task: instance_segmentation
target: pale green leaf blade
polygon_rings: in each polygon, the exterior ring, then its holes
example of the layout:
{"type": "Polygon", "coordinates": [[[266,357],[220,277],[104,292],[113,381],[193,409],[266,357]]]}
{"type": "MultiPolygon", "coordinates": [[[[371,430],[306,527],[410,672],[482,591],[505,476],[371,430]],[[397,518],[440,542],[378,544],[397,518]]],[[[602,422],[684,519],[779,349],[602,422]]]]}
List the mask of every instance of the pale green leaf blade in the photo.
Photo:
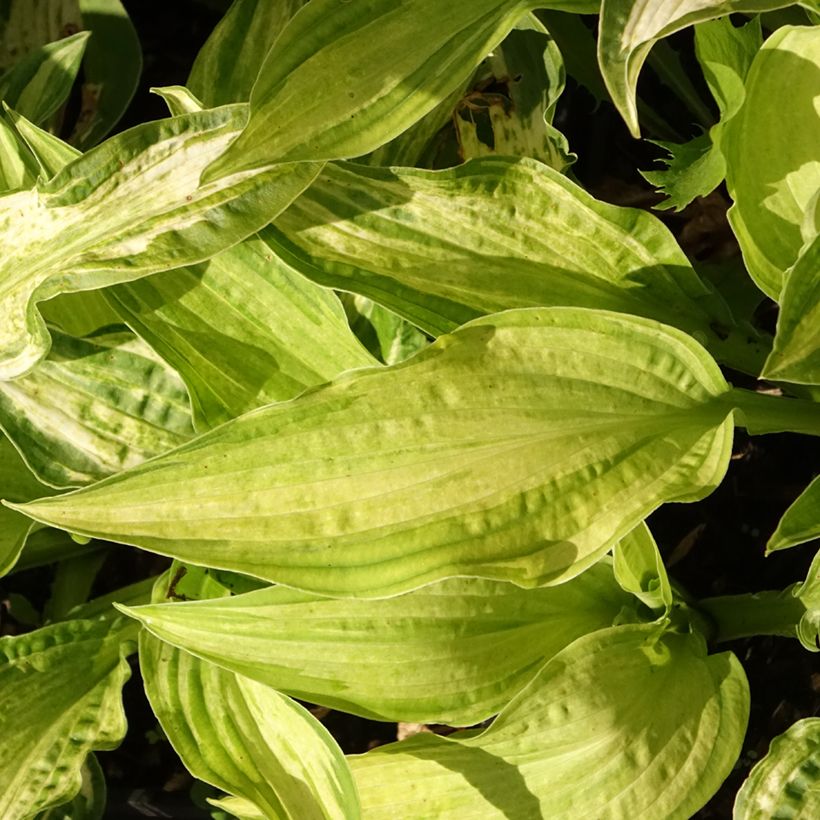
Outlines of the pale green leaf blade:
{"type": "Polygon", "coordinates": [[[433,334],[446,332],[480,314],[518,307],[561,305],[608,309],[645,316],[683,329],[705,344],[712,353],[742,370],[758,374],[763,357],[754,337],[735,327],[728,308],[710,285],[699,278],[668,230],[651,213],[600,203],[557,171],[530,159],[484,158],[444,171],[433,172],[414,169],[379,169],[344,163],[329,163],[313,185],[274,222],[274,249],[287,263],[320,284],[365,295],[433,334]]]}
{"type": "Polygon", "coordinates": [[[748,271],[760,288],[772,298],[779,301],[787,270],[794,265],[805,242],[814,236],[803,236],[801,228],[805,215],[820,189],[820,113],[816,101],[820,93],[820,27],[785,26],[770,36],[756,57],[747,76],[745,103],[725,129],[722,144],[727,164],[727,185],[734,202],[728,216],[741,247],[748,271]]]}
{"type": "Polygon", "coordinates": [[[358,797],[347,762],[330,734],[306,709],[275,690],[200,660],[145,633],[140,636],[140,663],[149,701],[165,732],[184,764],[194,776],[250,802],[271,820],[288,817],[354,820],[359,816],[358,797]]]}
{"type": "Polygon", "coordinates": [[[458,734],[443,738],[425,733],[350,759],[366,818],[465,818],[548,817],[557,820],[612,817],[648,820],[687,820],[711,797],[731,770],[740,751],[749,711],[748,685],[741,665],[731,653],[707,657],[702,639],[696,635],[660,635],[654,625],[615,627],[580,638],[548,663],[534,681],[514,699],[485,732],[463,738],[458,734]]]}
{"type": "Polygon", "coordinates": [[[137,34],[120,0],[79,0],[84,27],[93,33],[83,61],[83,83],[81,89],[81,110],[70,139],[72,144],[85,151],[105,137],[122,116],[136,91],[142,70],[142,51],[137,34]]]}
{"type": "Polygon", "coordinates": [[[191,91],[209,107],[249,100],[252,88],[270,48],[295,13],[305,4],[307,0],[235,0],[198,54],[187,82],[191,91]]]}
{"type": "Polygon", "coordinates": [[[80,152],[54,135],[38,127],[16,112],[11,110],[6,112],[13,122],[18,133],[22,139],[26,143],[36,159],[40,168],[40,174],[44,180],[50,179],[68,163],[80,156],[80,152]]]}
{"type": "Polygon", "coordinates": [[[20,188],[27,188],[33,186],[37,177],[39,169],[37,162],[11,122],[7,112],[1,112],[0,117],[0,191],[14,190],[20,188]]]}
{"type": "Polygon", "coordinates": [[[181,374],[190,392],[197,429],[208,429],[261,405],[292,398],[307,388],[331,379],[342,371],[375,364],[351,332],[338,298],[330,291],[310,282],[284,265],[260,238],[251,238],[195,267],[182,268],[107,289],[104,295],[120,317],[181,374]]]}
{"type": "Polygon", "coordinates": [[[624,590],[633,594],[652,610],[664,610],[664,614],[668,614],[672,606],[673,598],[671,586],[657,545],[647,525],[642,523],[620,541],[613,550],[613,566],[616,579],[624,590]]]}
{"type": "Polygon", "coordinates": [[[47,353],[49,336],[35,304],[63,292],[94,289],[203,260],[247,237],[269,221],[309,184],[321,167],[315,164],[281,165],[229,176],[208,184],[199,185],[201,170],[219,154],[244,125],[246,107],[230,106],[149,123],[126,131],[67,165],[57,176],[33,189],[0,196],[0,239],[13,249],[0,262],[0,306],[6,318],[0,332],[0,378],[7,379],[26,374],[47,353]]]}
{"type": "Polygon", "coordinates": [[[52,330],[53,344],[49,357],[27,376],[0,384],[0,427],[10,438],[39,479],[52,487],[82,486],[131,467],[187,441],[193,433],[188,396],[179,376],[131,333],[114,333],[89,339],[77,339],[52,330]]]}
{"type": "Polygon", "coordinates": [[[662,502],[700,500],[720,482],[728,462],[733,427],[726,383],[712,358],[686,334],[647,320],[601,311],[555,308],[511,311],[477,320],[436,342],[405,363],[389,368],[356,371],[290,402],[253,411],[158,459],[55,501],[45,500],[19,507],[34,518],[79,533],[129,543],[194,563],[232,570],[322,594],[369,597],[400,593],[452,575],[481,576],[529,587],[562,582],[586,569],[662,502]]]}
{"type": "Polygon", "coordinates": [[[482,58],[504,38],[524,12],[538,4],[529,0],[457,0],[444,4],[437,0],[377,0],[341,4],[336,0],[312,0],[290,20],[265,59],[250,97],[251,115],[245,130],[208,172],[208,179],[271,161],[322,160],[362,156],[395,137],[434,108],[469,77],[482,58]],[[328,95],[328,77],[333,77],[339,90],[328,95]]]}
{"type": "Polygon", "coordinates": [[[769,820],[776,817],[787,817],[791,820],[811,820],[820,814],[820,718],[812,717],[798,721],[785,732],[772,740],[768,753],[756,764],[737,795],[733,816],[734,820],[769,820]]]}
{"type": "Polygon", "coordinates": [[[30,53],[0,78],[0,96],[6,104],[36,124],[44,123],[66,101],[76,78],[89,38],[88,32],[80,32],[41,47],[30,53]]]}
{"type": "Polygon", "coordinates": [[[820,537],[820,476],[817,476],[786,511],[779,522],[775,531],[767,543],[766,548],[767,553],[792,547],[820,537]]]}
{"type": "Polygon", "coordinates": [[[353,294],[342,294],[342,299],[351,329],[369,352],[388,365],[398,364],[421,350],[429,344],[427,336],[413,325],[386,308],[365,297],[353,294]]]}
{"type": "Polygon", "coordinates": [[[681,0],[675,3],[664,0],[602,0],[598,46],[598,57],[603,78],[612,99],[634,136],[640,136],[637,107],[636,90],[639,73],[654,43],[688,26],[720,17],[735,12],[759,12],[791,5],[790,0],[681,0]]]}
{"type": "MultiPolygon", "coordinates": [[[[34,477],[8,439],[0,433],[0,497],[20,503],[32,500],[53,491],[34,477]]],[[[1,507],[0,512],[0,577],[6,574],[15,564],[25,543],[31,527],[31,521],[24,516],[6,507],[1,507]]]]}
{"type": "Polygon", "coordinates": [[[5,820],[18,820],[71,799],[81,787],[81,768],[90,750],[116,748],[125,733],[126,727],[121,700],[121,688],[131,673],[125,656],[134,650],[135,625],[120,619],[74,620],[46,627],[21,636],[0,638],[0,686],[3,692],[0,713],[0,814],[5,820]]]}
{"type": "Polygon", "coordinates": [[[762,375],[767,379],[813,385],[820,385],[820,234],[805,247],[794,265],[786,274],[773,349],[766,362],[762,375]]]}
{"type": "Polygon", "coordinates": [[[566,584],[527,592],[508,583],[456,578],[387,600],[337,600],[317,597],[276,586],[234,597],[199,602],[160,604],[129,610],[155,636],[201,658],[303,700],[371,718],[467,726],[496,714],[536,673],[545,661],[583,634],[611,626],[631,598],[617,587],[610,564],[602,562],[566,584]]]}
{"type": "Polygon", "coordinates": [[[31,2],[31,0],[4,0],[4,13],[0,22],[0,70],[8,69],[26,55],[47,43],[53,42],[82,29],[82,20],[79,8],[79,0],[50,0],[50,2],[31,2]]]}
{"type": "Polygon", "coordinates": [[[36,820],[103,820],[106,804],[106,785],[104,775],[95,754],[88,754],[81,770],[82,783],[80,790],[70,802],[47,810],[37,815],[36,820]]]}

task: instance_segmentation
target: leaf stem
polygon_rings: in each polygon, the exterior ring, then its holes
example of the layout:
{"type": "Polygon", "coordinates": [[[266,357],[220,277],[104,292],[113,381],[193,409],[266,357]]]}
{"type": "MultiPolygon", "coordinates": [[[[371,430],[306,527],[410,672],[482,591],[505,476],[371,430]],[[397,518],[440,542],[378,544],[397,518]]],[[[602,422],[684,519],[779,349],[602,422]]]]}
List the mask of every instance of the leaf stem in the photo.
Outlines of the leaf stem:
{"type": "Polygon", "coordinates": [[[760,635],[774,635],[790,637],[797,637],[796,628],[807,607],[794,595],[795,585],[783,590],[765,591],[753,594],[745,594],[715,597],[702,600],[698,604],[698,608],[712,619],[716,626],[716,641],[721,642],[760,635]]]}
{"type": "Polygon", "coordinates": [[[784,432],[794,432],[820,436],[820,403],[809,400],[764,394],[740,388],[733,388],[727,395],[727,400],[739,413],[738,424],[746,428],[751,435],[784,432]]]}

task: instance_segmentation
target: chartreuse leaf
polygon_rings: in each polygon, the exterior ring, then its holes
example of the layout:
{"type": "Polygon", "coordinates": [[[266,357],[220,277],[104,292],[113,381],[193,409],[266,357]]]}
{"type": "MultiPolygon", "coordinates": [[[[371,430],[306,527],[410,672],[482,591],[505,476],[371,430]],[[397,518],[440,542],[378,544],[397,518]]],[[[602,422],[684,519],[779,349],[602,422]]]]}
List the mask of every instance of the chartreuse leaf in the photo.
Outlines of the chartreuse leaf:
{"type": "Polygon", "coordinates": [[[640,136],[636,95],[637,80],[642,67],[653,45],[658,41],[688,26],[710,20],[736,12],[761,12],[790,5],[789,0],[682,0],[672,3],[667,0],[602,0],[598,44],[598,57],[603,78],[612,99],[634,136],[640,136]]]}
{"type": "Polygon", "coordinates": [[[583,634],[611,626],[631,598],[617,587],[610,565],[603,561],[573,580],[555,587],[526,591],[508,583],[470,579],[452,579],[386,600],[333,600],[275,586],[242,595],[198,602],[161,604],[127,610],[154,635],[205,660],[301,699],[376,719],[442,723],[464,726],[482,721],[499,711],[535,674],[545,661],[583,634]]]}
{"type": "Polygon", "coordinates": [[[209,107],[248,100],[254,83],[270,48],[295,13],[306,4],[307,0],[235,0],[223,18],[215,28],[195,60],[187,84],[191,91],[209,107]]]}
{"type": "Polygon", "coordinates": [[[343,163],[328,164],[314,184],[275,221],[275,250],[287,263],[320,284],[365,295],[434,334],[446,332],[480,314],[511,308],[544,305],[567,305],[608,309],[645,316],[679,327],[702,341],[715,355],[748,372],[759,373],[762,359],[751,336],[726,338],[734,323],[727,307],[711,286],[699,278],[667,229],[651,213],[600,203],[557,171],[530,159],[484,158],[446,171],[432,172],[406,168],[378,169],[343,163]]]}
{"type": "Polygon", "coordinates": [[[756,18],[741,27],[735,27],[728,17],[698,24],[695,28],[696,53],[708,86],[720,112],[720,120],[709,131],[684,144],[658,143],[670,152],[671,159],[661,161],[668,166],[667,170],[642,173],[644,177],[667,195],[667,199],[657,207],[681,210],[695,198],[709,194],[723,181],[726,173],[726,165],[721,149],[722,135],[727,122],[738,112],[745,98],[744,81],[753,60],[762,43],[760,20],[756,18]]]}
{"type": "Polygon", "coordinates": [[[346,4],[336,0],[312,0],[292,18],[267,55],[251,93],[249,125],[209,170],[206,179],[273,161],[320,160],[353,157],[368,153],[401,133],[467,80],[483,57],[497,45],[525,12],[539,5],[535,0],[455,0],[446,4],[436,0],[370,0],[346,4]],[[336,92],[327,94],[328,77],[334,78],[336,92]]]}
{"type": "Polygon", "coordinates": [[[9,250],[0,261],[0,307],[5,318],[0,333],[0,378],[8,379],[24,375],[46,354],[50,337],[34,304],[64,292],[94,289],[203,260],[255,232],[280,211],[313,179],[320,166],[308,163],[261,168],[199,185],[200,170],[221,153],[243,125],[246,107],[230,106],[149,123],[126,131],[67,165],[56,177],[31,189],[0,195],[0,238],[9,250]]]}
{"type": "Polygon", "coordinates": [[[820,476],[817,476],[786,511],[766,546],[767,553],[795,546],[820,537],[820,476]]]}
{"type": "MultiPolygon", "coordinates": [[[[0,497],[17,502],[25,502],[53,492],[50,488],[38,481],[31,473],[9,440],[0,434],[0,497]]],[[[4,506],[0,511],[0,577],[6,574],[14,565],[25,543],[31,527],[31,521],[24,516],[4,506]]]]}
{"type": "Polygon", "coordinates": [[[787,273],[780,299],[781,303],[773,349],[766,362],[762,375],[768,379],[820,386],[820,234],[805,246],[793,267],[787,273]]]}
{"type": "Polygon", "coordinates": [[[734,203],[727,216],[739,241],[749,273],[765,294],[779,301],[787,271],[797,260],[804,243],[812,239],[817,231],[805,236],[801,230],[805,215],[820,189],[820,149],[816,136],[820,127],[820,113],[815,102],[820,92],[820,27],[785,26],[770,36],[756,57],[747,75],[745,103],[724,131],[723,149],[727,164],[727,184],[734,203]]]}
{"type": "Polygon", "coordinates": [[[82,781],[80,790],[70,802],[61,805],[44,811],[36,816],[35,820],[102,820],[105,811],[106,801],[106,786],[103,772],[94,754],[88,754],[81,770],[81,777],[82,781]]]}
{"type": "Polygon", "coordinates": [[[754,767],[738,793],[735,803],[733,815],[734,820],[768,820],[775,818],[787,817],[791,820],[811,820],[820,814],[820,718],[812,717],[798,721],[785,732],[772,740],[768,753],[754,767]]]}
{"type": "Polygon", "coordinates": [[[397,364],[426,347],[429,341],[425,334],[393,312],[365,297],[353,294],[341,294],[351,329],[368,350],[379,359],[387,364],[397,364]]]}
{"type": "MultiPolygon", "coordinates": [[[[358,797],[346,759],[329,733],[307,710],[272,688],[199,659],[144,632],[140,636],[140,665],[149,701],[166,734],[187,768],[195,777],[250,802],[265,818],[333,818],[355,820],[359,817],[358,797]]],[[[186,593],[196,597],[225,594],[205,573],[192,573],[185,579],[186,593]]],[[[166,581],[162,578],[155,588],[154,600],[161,600],[166,581]]]]}
{"type": "Polygon", "coordinates": [[[226,424],[162,457],[60,499],[39,501],[18,507],[34,518],[75,532],[132,544],[198,564],[229,569],[321,594],[371,597],[400,593],[452,575],[479,576],[529,587],[561,583],[586,569],[662,502],[702,499],[722,478],[728,461],[733,428],[724,380],[712,358],[687,335],[649,320],[601,311],[557,308],[512,311],[476,320],[393,368],[356,371],[287,403],[265,407],[226,424]]]}
{"type": "Polygon", "coordinates": [[[40,481],[55,487],[77,486],[95,481],[139,463],[183,443],[193,434],[188,397],[180,378],[143,343],[129,333],[113,333],[88,339],[77,339],[53,330],[53,345],[49,357],[29,375],[12,381],[0,382],[0,427],[10,438],[40,481]]]}
{"type": "Polygon", "coordinates": [[[652,610],[663,610],[668,615],[673,603],[673,594],[663,562],[656,543],[646,523],[641,523],[618,543],[613,550],[615,578],[624,590],[631,593],[652,610]]]}
{"type": "Polygon", "coordinates": [[[81,89],[81,108],[70,142],[84,150],[94,145],[107,135],[125,111],[136,90],[142,70],[142,52],[137,34],[120,0],[79,0],[84,27],[92,32],[83,63],[83,83],[81,89]]]}
{"type": "Polygon", "coordinates": [[[555,656],[484,732],[438,736],[424,733],[350,759],[366,818],[544,817],[573,819],[591,817],[688,819],[711,797],[731,770],[741,748],[749,710],[748,684],[740,663],[730,652],[707,657],[703,639],[697,634],[662,634],[654,624],[613,627],[582,637],[555,656]]]}
{"type": "Polygon", "coordinates": [[[805,608],[796,626],[797,637],[805,648],[813,652],[820,652],[820,551],[818,551],[807,573],[805,581],[794,586],[793,594],[805,608]]]}
{"type": "Polygon", "coordinates": [[[3,694],[0,706],[0,815],[6,820],[17,820],[72,799],[82,786],[81,769],[89,750],[115,748],[124,736],[126,727],[121,700],[121,688],[131,673],[125,657],[135,649],[136,625],[124,618],[92,620],[73,620],[49,626],[20,636],[0,638],[0,684],[3,694]]]}

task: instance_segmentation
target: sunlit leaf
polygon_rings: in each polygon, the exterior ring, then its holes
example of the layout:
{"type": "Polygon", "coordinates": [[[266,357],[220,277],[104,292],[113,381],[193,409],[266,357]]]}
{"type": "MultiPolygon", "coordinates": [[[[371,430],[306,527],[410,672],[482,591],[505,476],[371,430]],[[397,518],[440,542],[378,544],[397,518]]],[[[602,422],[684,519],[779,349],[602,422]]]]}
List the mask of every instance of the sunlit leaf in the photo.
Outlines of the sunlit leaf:
{"type": "Polygon", "coordinates": [[[779,522],[776,530],[767,543],[767,552],[785,549],[820,537],[820,476],[817,476],[786,511],[779,522]]]}
{"type": "Polygon", "coordinates": [[[483,818],[542,817],[571,820],[604,817],[687,820],[707,801],[732,769],[741,747],[749,711],[748,685],[741,664],[729,653],[707,657],[702,639],[696,635],[659,634],[655,625],[613,627],[579,639],[550,661],[534,681],[513,700],[488,729],[479,734],[441,736],[422,734],[350,759],[366,818],[483,818]]]}
{"type": "Polygon", "coordinates": [[[0,17],[0,69],[6,70],[31,52],[44,45],[74,34],[82,29],[82,19],[79,7],[79,0],[50,0],[50,2],[32,2],[32,0],[3,0],[3,13],[0,17]]]}
{"type": "Polygon", "coordinates": [[[476,320],[393,368],[356,371],[287,403],[256,410],[150,462],[57,500],[44,500],[19,507],[34,518],[82,534],[129,543],[198,564],[229,569],[314,592],[369,597],[403,592],[451,575],[473,575],[530,586],[559,583],[582,572],[662,502],[699,500],[720,482],[727,465],[733,432],[726,384],[711,356],[684,334],[650,321],[601,311],[555,308],[512,311],[476,320]]]}
{"type": "Polygon", "coordinates": [[[103,820],[106,804],[106,785],[104,775],[95,755],[90,753],[86,758],[81,770],[82,783],[80,790],[70,802],[61,805],[44,811],[37,815],[35,820],[103,820]]]}
{"type": "Polygon", "coordinates": [[[615,576],[623,589],[633,594],[652,610],[663,610],[667,614],[672,606],[673,596],[667,573],[657,546],[648,527],[643,522],[619,542],[613,551],[615,576]]]}

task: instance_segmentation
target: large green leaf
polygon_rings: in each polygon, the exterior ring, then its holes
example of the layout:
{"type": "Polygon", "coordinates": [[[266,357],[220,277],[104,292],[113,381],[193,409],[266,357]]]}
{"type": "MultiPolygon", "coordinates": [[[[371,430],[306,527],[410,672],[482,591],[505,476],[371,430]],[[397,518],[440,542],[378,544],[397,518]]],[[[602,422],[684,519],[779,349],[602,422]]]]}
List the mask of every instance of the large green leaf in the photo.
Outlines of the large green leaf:
{"type": "Polygon", "coordinates": [[[252,168],[270,161],[319,160],[353,157],[368,153],[402,132],[436,106],[469,77],[483,57],[504,38],[524,12],[539,4],[533,0],[455,0],[446,4],[436,0],[363,0],[353,3],[340,3],[336,0],[312,0],[292,18],[266,57],[250,97],[251,115],[245,130],[208,172],[212,175],[252,168]],[[328,94],[328,80],[332,76],[334,89],[328,94]]]}
{"type": "Polygon", "coordinates": [[[305,4],[308,0],[236,0],[214,30],[196,58],[187,83],[192,92],[209,107],[248,100],[254,83],[270,48],[294,14],[305,4]]]}
{"type": "Polygon", "coordinates": [[[785,26],[771,35],[757,55],[747,77],[745,103],[727,126],[722,143],[727,165],[727,184],[734,203],[727,216],[740,243],[748,271],[760,288],[772,298],[779,300],[787,270],[794,265],[805,242],[814,238],[818,226],[814,225],[806,236],[802,230],[805,217],[820,191],[820,142],[817,138],[820,116],[816,101],[820,93],[820,27],[785,26]]]}
{"type": "MultiPolygon", "coordinates": [[[[50,488],[38,481],[30,472],[9,440],[0,434],[0,497],[17,502],[25,502],[52,492],[50,488]]],[[[0,510],[0,577],[7,573],[15,563],[25,543],[31,527],[31,521],[25,516],[3,506],[0,510]]]]}
{"type": "Polygon", "coordinates": [[[820,537],[820,476],[817,476],[786,511],[777,526],[776,530],[767,543],[767,553],[795,546],[820,537]]]}
{"type": "Polygon", "coordinates": [[[276,252],[291,265],[320,284],[365,295],[434,334],[448,331],[482,313],[527,306],[562,305],[609,309],[649,317],[681,328],[703,342],[717,356],[748,372],[759,373],[762,356],[753,338],[735,328],[728,308],[711,286],[699,278],[668,230],[651,213],[600,203],[557,171],[529,159],[485,158],[445,171],[433,172],[410,169],[381,169],[341,163],[328,164],[317,181],[275,221],[276,252]]]}
{"type": "Polygon", "coordinates": [[[386,600],[365,601],[325,599],[276,586],[233,597],[198,602],[151,605],[127,611],[157,637],[208,661],[304,700],[377,719],[433,722],[464,726],[477,723],[498,712],[536,673],[545,661],[581,635],[612,625],[630,597],[619,589],[608,563],[601,562],[577,578],[556,587],[526,591],[507,583],[457,578],[386,600]]]}
{"type": "Polygon", "coordinates": [[[552,819],[609,818],[687,820],[712,796],[731,770],[741,748],[749,709],[748,685],[742,667],[731,653],[707,657],[703,640],[697,635],[660,634],[656,625],[614,627],[579,639],[546,664],[536,679],[512,701],[488,729],[479,734],[440,736],[422,734],[350,759],[361,797],[363,813],[367,818],[522,818],[548,817],[552,819]]]}
{"type": "Polygon", "coordinates": [[[52,330],[54,344],[49,357],[27,376],[0,384],[0,427],[10,438],[40,481],[55,487],[80,486],[118,472],[183,443],[193,434],[188,396],[179,377],[145,345],[129,333],[114,333],[89,339],[77,339],[52,330]]]}
{"type": "Polygon", "coordinates": [[[598,58],[604,80],[612,99],[634,136],[640,136],[636,95],[637,80],[642,67],[652,47],[657,41],[693,24],[717,18],[735,12],[759,12],[791,5],[790,0],[680,0],[674,3],[667,0],[602,0],[598,46],[598,58]]]}
{"type": "Polygon", "coordinates": [[[762,376],[769,379],[813,385],[820,385],[820,233],[803,250],[794,265],[787,273],[780,299],[781,304],[773,350],[766,361],[762,376]]]}
{"type": "Polygon", "coordinates": [[[785,732],[772,740],[768,753],[753,769],[737,795],[733,816],[734,820],[770,820],[774,818],[788,818],[792,820],[812,820],[820,815],[820,718],[812,717],[798,721],[785,732]]]}
{"type": "Polygon", "coordinates": [[[93,620],[74,620],[46,627],[21,636],[0,638],[0,726],[0,815],[6,820],[18,820],[71,799],[81,788],[81,769],[90,749],[111,749],[118,745],[127,730],[121,700],[121,688],[131,673],[125,656],[134,650],[135,625],[123,618],[93,620]]]}
{"type": "Polygon", "coordinates": [[[56,177],[34,188],[0,195],[0,239],[9,250],[0,260],[0,306],[5,318],[0,333],[0,378],[7,379],[26,374],[48,351],[49,336],[35,303],[64,292],[93,289],[201,261],[234,244],[262,227],[308,185],[320,168],[317,164],[280,165],[225,177],[211,183],[199,185],[200,171],[221,152],[243,125],[246,107],[229,106],[145,124],[124,132],[67,165],[56,177]]]}
{"type": "Polygon", "coordinates": [[[403,592],[452,575],[472,575],[530,586],[559,583],[582,572],[664,500],[693,501],[708,495],[725,473],[733,434],[726,383],[711,357],[687,335],[647,320],[601,311],[555,308],[512,311],[475,320],[399,366],[353,372],[290,402],[253,411],[158,459],[57,500],[43,500],[19,507],[33,518],[80,533],[129,543],[198,564],[230,569],[321,594],[369,597],[403,592]]]}

